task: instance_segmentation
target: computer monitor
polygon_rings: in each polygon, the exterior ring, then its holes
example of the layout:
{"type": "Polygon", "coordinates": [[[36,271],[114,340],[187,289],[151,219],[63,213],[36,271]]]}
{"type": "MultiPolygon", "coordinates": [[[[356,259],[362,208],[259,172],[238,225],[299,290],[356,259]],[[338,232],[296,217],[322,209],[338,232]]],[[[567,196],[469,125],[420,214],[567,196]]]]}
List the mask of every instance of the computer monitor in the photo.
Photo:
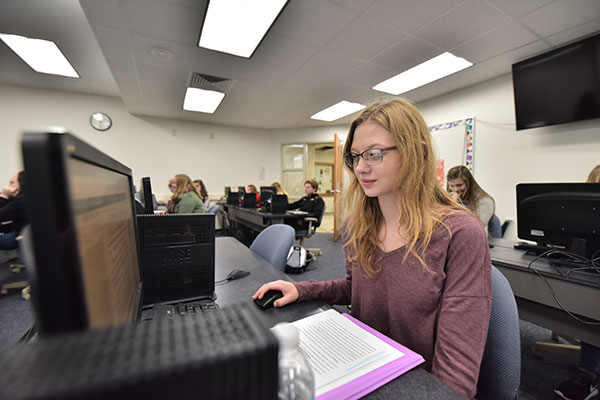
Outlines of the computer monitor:
{"type": "Polygon", "coordinates": [[[519,238],[534,241],[539,245],[557,247],[588,257],[600,249],[600,183],[532,183],[528,184],[518,184],[516,188],[517,196],[517,226],[519,238]]]}
{"type": "Polygon", "coordinates": [[[144,210],[144,214],[154,214],[154,200],[151,187],[151,182],[149,177],[142,177],[142,194],[144,210]]]}
{"type": "Polygon", "coordinates": [[[39,194],[28,198],[31,230],[24,247],[31,249],[34,270],[31,278],[32,298],[38,331],[42,334],[47,334],[127,324],[136,320],[141,293],[141,284],[138,259],[139,252],[136,235],[132,173],[129,168],[72,135],[52,133],[25,133],[22,140],[23,161],[30,193],[39,194]]]}

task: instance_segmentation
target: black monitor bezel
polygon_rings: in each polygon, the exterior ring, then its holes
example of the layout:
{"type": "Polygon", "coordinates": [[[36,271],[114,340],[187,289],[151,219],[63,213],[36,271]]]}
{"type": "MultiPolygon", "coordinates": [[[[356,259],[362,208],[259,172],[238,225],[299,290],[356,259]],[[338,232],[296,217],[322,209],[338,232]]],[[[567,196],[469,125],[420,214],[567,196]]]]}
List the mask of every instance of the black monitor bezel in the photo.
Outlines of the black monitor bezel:
{"type": "Polygon", "coordinates": [[[154,205],[151,185],[151,181],[150,177],[142,177],[142,188],[144,204],[143,203],[144,209],[144,214],[154,214],[154,205]]]}
{"type": "Polygon", "coordinates": [[[26,132],[22,139],[23,163],[27,175],[29,195],[28,200],[29,215],[31,223],[31,245],[35,267],[31,272],[32,299],[38,333],[43,334],[54,334],[89,329],[90,323],[87,313],[83,279],[75,229],[73,206],[70,201],[70,196],[67,163],[71,157],[124,175],[128,178],[133,222],[140,279],[135,307],[132,311],[132,322],[139,318],[139,302],[142,296],[141,272],[139,266],[139,256],[140,252],[135,217],[135,206],[132,170],[71,134],[64,134],[45,132],[26,132]]]}

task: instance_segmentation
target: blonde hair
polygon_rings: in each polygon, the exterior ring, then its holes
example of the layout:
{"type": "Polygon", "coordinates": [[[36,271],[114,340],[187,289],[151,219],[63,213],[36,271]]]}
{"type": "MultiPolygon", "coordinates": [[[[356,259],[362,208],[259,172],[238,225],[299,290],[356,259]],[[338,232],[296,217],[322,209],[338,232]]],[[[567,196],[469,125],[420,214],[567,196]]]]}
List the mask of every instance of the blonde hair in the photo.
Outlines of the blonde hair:
{"type": "MultiPolygon", "coordinates": [[[[397,196],[400,225],[406,234],[408,240],[405,258],[410,254],[416,258],[427,272],[433,272],[426,264],[424,255],[434,231],[448,214],[464,208],[456,203],[437,181],[436,159],[429,130],[421,114],[414,105],[403,99],[394,99],[373,104],[362,111],[351,124],[344,148],[344,153],[350,152],[356,128],[366,121],[376,123],[390,132],[401,155],[402,162],[397,174],[394,191],[397,196]]],[[[350,182],[343,195],[343,206],[346,230],[345,247],[348,251],[350,262],[358,264],[370,278],[376,277],[379,271],[374,267],[374,255],[379,242],[378,232],[383,222],[383,217],[377,198],[366,196],[360,183],[350,167],[344,165],[350,173],[350,182]]]]}
{"type": "Polygon", "coordinates": [[[275,181],[277,182],[273,182],[270,186],[275,187],[277,191],[277,194],[283,194],[288,195],[288,194],[279,182],[275,181]]]}
{"type": "Polygon", "coordinates": [[[192,191],[202,200],[202,196],[196,187],[193,183],[192,179],[188,176],[184,174],[177,174],[175,177],[175,182],[177,186],[175,192],[170,199],[175,203],[179,202],[184,194],[187,192],[192,191]]]}
{"type": "MultiPolygon", "coordinates": [[[[465,204],[465,206],[470,212],[479,217],[479,200],[483,197],[487,197],[491,199],[494,205],[494,212],[495,210],[495,202],[491,195],[484,191],[476,181],[469,169],[466,166],[460,165],[451,168],[447,174],[447,191],[450,191],[449,182],[456,179],[462,179],[466,185],[465,191],[461,199],[465,204]]],[[[489,221],[485,222],[489,224],[489,221]]],[[[493,216],[489,219],[493,218],[493,216]]]]}
{"type": "Polygon", "coordinates": [[[596,166],[595,166],[589,174],[586,182],[591,183],[600,183],[600,164],[596,166]]]}

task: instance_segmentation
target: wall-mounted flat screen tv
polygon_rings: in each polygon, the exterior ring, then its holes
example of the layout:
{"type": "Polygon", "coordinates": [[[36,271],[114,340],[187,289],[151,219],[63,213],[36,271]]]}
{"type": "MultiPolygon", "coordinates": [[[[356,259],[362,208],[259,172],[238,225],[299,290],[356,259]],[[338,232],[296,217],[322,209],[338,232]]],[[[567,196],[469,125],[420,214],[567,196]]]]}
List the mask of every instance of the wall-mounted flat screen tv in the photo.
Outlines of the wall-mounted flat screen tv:
{"type": "Polygon", "coordinates": [[[512,71],[517,130],[567,123],[596,118],[600,118],[600,34],[593,36],[559,48],[512,65],[512,71]]]}

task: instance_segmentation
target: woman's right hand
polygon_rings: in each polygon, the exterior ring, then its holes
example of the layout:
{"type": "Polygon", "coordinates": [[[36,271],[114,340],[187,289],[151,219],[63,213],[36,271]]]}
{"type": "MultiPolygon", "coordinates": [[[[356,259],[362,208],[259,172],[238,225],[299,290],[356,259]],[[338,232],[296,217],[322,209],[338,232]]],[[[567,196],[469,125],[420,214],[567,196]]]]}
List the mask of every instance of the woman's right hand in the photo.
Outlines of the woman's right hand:
{"type": "Polygon", "coordinates": [[[461,195],[457,192],[450,192],[451,197],[457,202],[459,202],[461,198],[461,195]]]}
{"type": "Polygon", "coordinates": [[[283,297],[277,300],[273,303],[274,307],[282,307],[297,300],[299,296],[299,294],[294,284],[293,283],[281,280],[280,280],[267,283],[263,285],[256,291],[252,297],[254,300],[258,299],[262,299],[265,293],[270,290],[278,290],[282,292],[283,297]]]}

